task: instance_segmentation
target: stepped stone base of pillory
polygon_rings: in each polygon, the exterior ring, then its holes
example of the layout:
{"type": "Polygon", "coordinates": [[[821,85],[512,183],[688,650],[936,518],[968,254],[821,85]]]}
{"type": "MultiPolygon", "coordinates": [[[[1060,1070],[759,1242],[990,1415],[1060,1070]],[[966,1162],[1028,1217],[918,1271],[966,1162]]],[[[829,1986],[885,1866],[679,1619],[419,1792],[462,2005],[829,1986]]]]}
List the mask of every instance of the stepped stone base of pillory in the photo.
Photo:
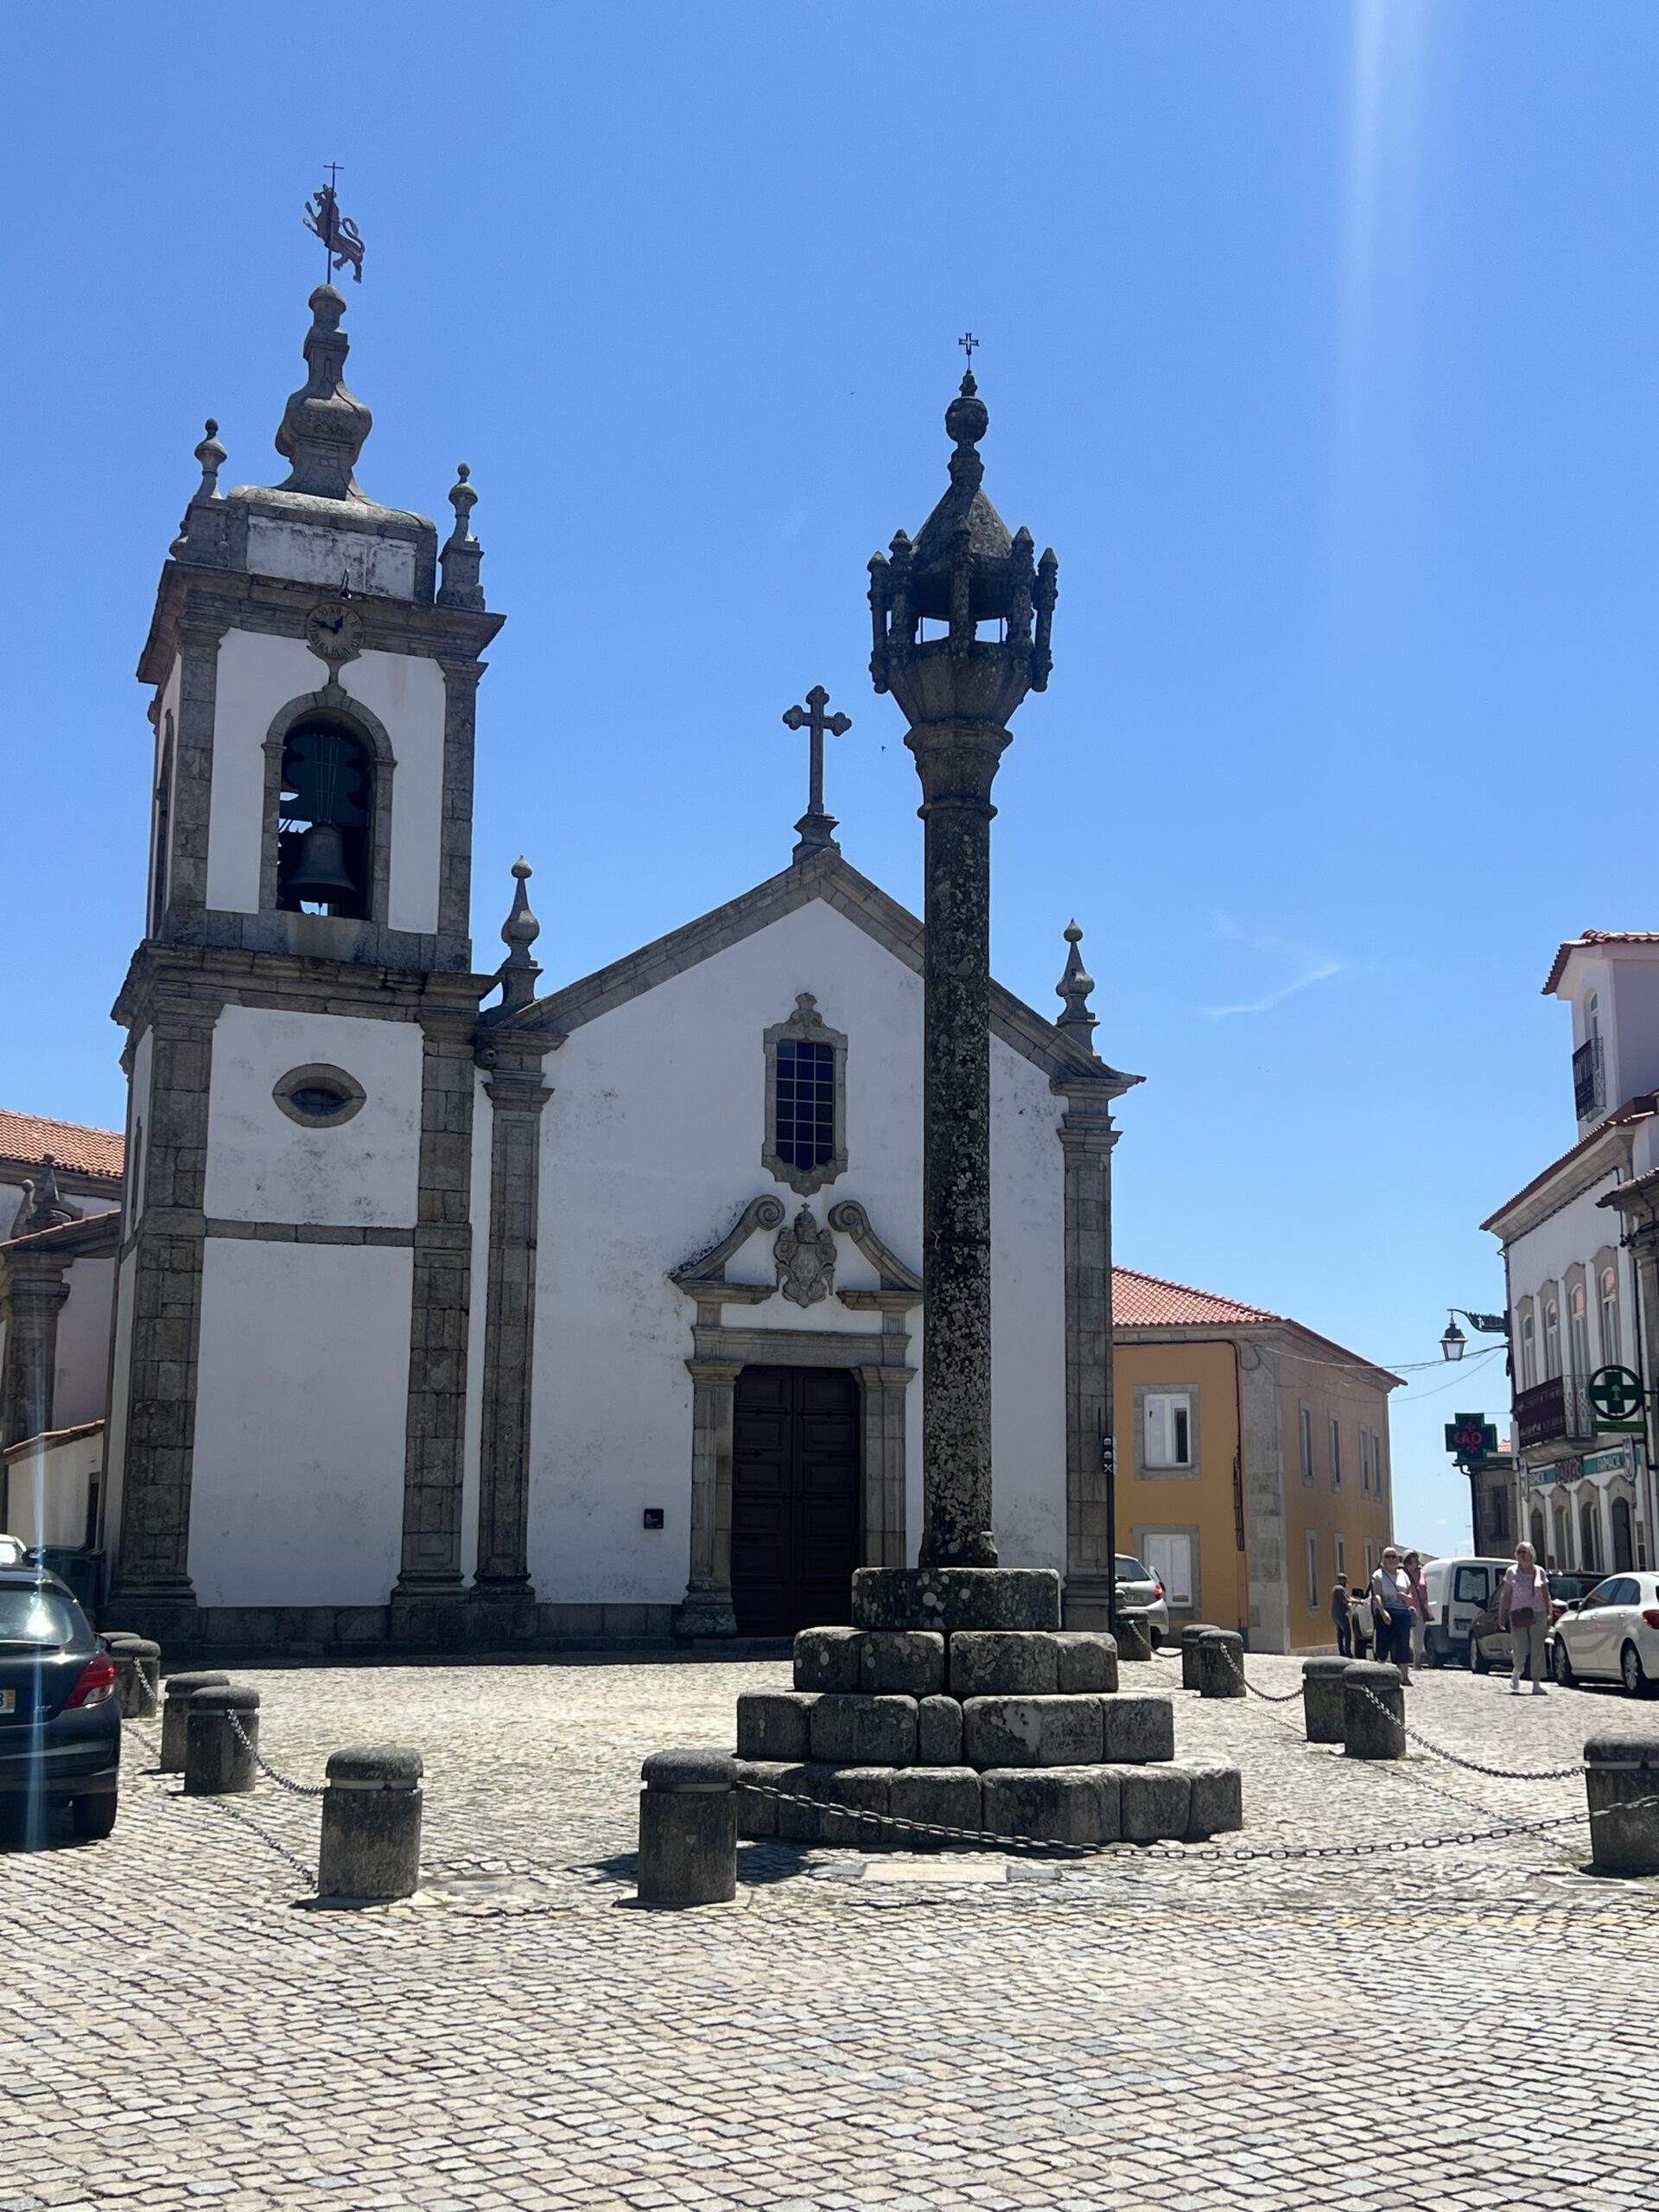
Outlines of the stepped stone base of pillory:
{"type": "Polygon", "coordinates": [[[944,1568],[860,1568],[852,1575],[853,1626],[863,1630],[925,1630],[949,1635],[963,1630],[1058,1630],[1061,1624],[1061,1586],[1059,1574],[1052,1569],[944,1568]]]}
{"type": "Polygon", "coordinates": [[[1184,1690],[1200,1691],[1202,1683],[1199,1647],[1204,1636],[1219,1632],[1217,1624],[1196,1623],[1184,1625],[1180,1630],[1179,1643],[1181,1667],[1181,1685],[1184,1690]]]}
{"type": "Polygon", "coordinates": [[[1340,1657],[1320,1656],[1306,1659],[1303,1665],[1303,1694],[1306,1741],[1316,1744],[1336,1744],[1344,1742],[1344,1704],[1343,1678],[1349,1662],[1340,1657]]]}
{"type": "Polygon", "coordinates": [[[1344,1745],[1346,1757],[1364,1759],[1403,1759],[1407,1755],[1403,1694],[1399,1669],[1391,1664],[1367,1662],[1347,1662],[1344,1669],[1344,1745]]]}
{"type": "Polygon", "coordinates": [[[1591,1737],[1584,1746],[1587,1807],[1590,1816],[1592,1863],[1599,1871],[1630,1874],[1659,1874],[1659,1738],[1635,1732],[1614,1731],[1591,1737]]]}

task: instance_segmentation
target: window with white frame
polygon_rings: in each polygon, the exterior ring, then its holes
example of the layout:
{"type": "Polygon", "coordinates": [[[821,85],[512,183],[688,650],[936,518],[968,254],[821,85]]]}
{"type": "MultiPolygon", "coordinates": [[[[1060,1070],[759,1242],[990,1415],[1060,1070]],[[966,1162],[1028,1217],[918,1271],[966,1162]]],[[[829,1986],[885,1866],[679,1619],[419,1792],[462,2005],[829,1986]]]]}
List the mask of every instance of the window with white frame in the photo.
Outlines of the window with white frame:
{"type": "Polygon", "coordinates": [[[1335,1573],[1338,1576],[1345,1576],[1345,1540],[1343,1535],[1338,1533],[1333,1538],[1335,1573]]]}
{"type": "Polygon", "coordinates": [[[1338,1418],[1332,1414],[1329,1422],[1329,1436],[1331,1485],[1333,1490],[1341,1488],[1342,1474],[1340,1429],[1338,1418]]]}
{"type": "Polygon", "coordinates": [[[1520,1359],[1521,1383],[1522,1389],[1531,1389],[1537,1382],[1535,1326],[1534,1315],[1529,1308],[1522,1314],[1520,1327],[1520,1359]]]}
{"type": "Polygon", "coordinates": [[[1582,1281],[1573,1284],[1568,1299],[1568,1320],[1573,1376],[1586,1379],[1591,1371],[1590,1345],[1586,1288],[1582,1281]]]}
{"type": "Polygon", "coordinates": [[[1307,1604],[1310,1612],[1317,1614],[1319,1611],[1318,1541],[1317,1533],[1309,1530],[1305,1535],[1307,1604]]]}
{"type": "Polygon", "coordinates": [[[1373,1491],[1379,1498],[1384,1494],[1386,1465],[1385,1449],[1385,1434],[1382,1432],[1374,1432],[1372,1437],[1372,1459],[1373,1491]]]}
{"type": "Polygon", "coordinates": [[[1192,1394],[1188,1392],[1148,1392],[1144,1395],[1142,1410],[1142,1463],[1146,1468],[1168,1470],[1190,1468],[1193,1464],[1192,1394]]]}
{"type": "Polygon", "coordinates": [[[1369,1495],[1371,1486],[1371,1453],[1370,1433],[1364,1426],[1361,1425],[1358,1431],[1359,1445],[1359,1458],[1362,1492],[1369,1495]]]}
{"type": "Polygon", "coordinates": [[[1554,1379],[1562,1374],[1560,1319],[1559,1297],[1552,1293],[1545,1298],[1543,1307],[1543,1351],[1545,1379],[1554,1379]]]}
{"type": "Polygon", "coordinates": [[[1177,1609],[1190,1610],[1195,1603],[1194,1540],[1190,1533],[1173,1531],[1144,1531],[1140,1535],[1138,1547],[1147,1567],[1163,1586],[1167,1605],[1177,1609]]]}
{"type": "Polygon", "coordinates": [[[1376,1560],[1375,1542],[1368,1541],[1364,1546],[1364,1564],[1366,1581],[1368,1585],[1375,1570],[1376,1560]]]}
{"type": "Polygon", "coordinates": [[[1608,1364],[1620,1363],[1620,1329],[1617,1273],[1614,1266],[1607,1265],[1601,1270],[1599,1286],[1599,1299],[1602,1361],[1608,1364]]]}
{"type": "Polygon", "coordinates": [[[1300,1408],[1300,1436],[1301,1473],[1304,1484],[1311,1486],[1314,1479],[1314,1462],[1313,1419],[1311,1407],[1303,1403],[1300,1408]]]}

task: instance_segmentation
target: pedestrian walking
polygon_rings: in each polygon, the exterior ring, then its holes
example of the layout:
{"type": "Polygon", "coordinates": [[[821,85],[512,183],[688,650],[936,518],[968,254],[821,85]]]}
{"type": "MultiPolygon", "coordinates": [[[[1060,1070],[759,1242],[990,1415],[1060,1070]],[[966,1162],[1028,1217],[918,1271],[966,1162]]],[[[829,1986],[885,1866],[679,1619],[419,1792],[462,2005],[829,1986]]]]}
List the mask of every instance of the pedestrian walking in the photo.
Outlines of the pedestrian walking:
{"type": "Polygon", "coordinates": [[[1344,1573],[1338,1573],[1331,1596],[1330,1611],[1334,1627],[1338,1656],[1353,1657],[1353,1637],[1351,1614],[1352,1599],[1344,1573]]]}
{"type": "Polygon", "coordinates": [[[1413,1618],[1411,1632],[1413,1662],[1420,1664],[1426,1662],[1426,1638],[1429,1605],[1421,1554],[1414,1550],[1406,1553],[1402,1567],[1410,1592],[1413,1618]]]}
{"type": "Polygon", "coordinates": [[[1402,1686],[1410,1686],[1412,1608],[1409,1590],[1398,1549],[1391,1545],[1384,1548],[1381,1563],[1370,1579],[1375,1612],[1378,1615],[1377,1657],[1384,1662],[1390,1661],[1400,1669],[1402,1686]]]}
{"type": "Polygon", "coordinates": [[[1515,1564],[1506,1571],[1499,1598],[1499,1627],[1509,1630],[1512,1656],[1510,1694],[1520,1694],[1523,1666],[1531,1676],[1533,1695],[1547,1694],[1543,1681],[1546,1631],[1551,1617],[1548,1573],[1538,1567],[1533,1545],[1524,1540],[1516,1546],[1515,1564]]]}

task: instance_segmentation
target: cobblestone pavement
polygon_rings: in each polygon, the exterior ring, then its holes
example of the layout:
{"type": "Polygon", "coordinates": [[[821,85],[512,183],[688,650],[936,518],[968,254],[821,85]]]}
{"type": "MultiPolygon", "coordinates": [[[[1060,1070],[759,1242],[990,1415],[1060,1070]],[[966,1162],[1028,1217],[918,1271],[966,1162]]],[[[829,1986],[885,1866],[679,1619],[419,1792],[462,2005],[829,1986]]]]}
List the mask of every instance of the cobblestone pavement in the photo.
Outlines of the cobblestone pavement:
{"type": "MultiPolygon", "coordinates": [[[[729,1742],[735,1693],[786,1681],[781,1662],[683,1661],[263,1671],[262,1748],[283,1770],[315,1783],[330,1747],[378,1740],[417,1745],[426,1758],[428,1887],[407,1904],[369,1913],[308,1910],[300,1868],[315,1866],[317,1808],[266,1783],[233,1805],[180,1799],[132,1737],[120,1824],[109,1842],[0,1853],[0,1923],[11,1969],[0,2009],[0,2212],[127,2207],[418,2209],[766,2207],[766,2212],[930,2212],[1056,2206],[1068,2212],[1616,2212],[1651,2203],[1659,2130],[1646,1986],[1659,1969],[1659,1884],[1591,1878],[1584,1825],[1479,1845],[1332,1861],[1129,1857],[1056,1862],[745,1847],[738,1904],[667,1915],[630,1904],[639,1760],[673,1742],[729,1742]]],[[[1428,1760],[1364,1767],[1302,1743],[1297,1707],[1200,1700],[1177,1692],[1179,1754],[1236,1758],[1246,1777],[1247,1846],[1424,1837],[1583,1808],[1582,1783],[1499,1783],[1428,1760]]],[[[1427,1674],[1409,1697],[1413,1723],[1441,1744],[1502,1765],[1561,1765],[1597,1726],[1659,1724],[1659,1711],[1596,1692],[1513,1700],[1488,1680],[1427,1674]]],[[[1299,1662],[1253,1657],[1248,1670],[1267,1689],[1290,1689],[1299,1662]]]]}

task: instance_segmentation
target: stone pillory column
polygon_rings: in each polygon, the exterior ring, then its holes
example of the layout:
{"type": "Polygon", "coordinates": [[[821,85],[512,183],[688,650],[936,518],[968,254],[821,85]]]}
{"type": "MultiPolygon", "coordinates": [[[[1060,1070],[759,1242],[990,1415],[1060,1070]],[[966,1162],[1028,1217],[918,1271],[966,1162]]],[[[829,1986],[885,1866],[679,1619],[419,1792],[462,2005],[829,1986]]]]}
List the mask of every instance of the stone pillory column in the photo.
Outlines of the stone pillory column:
{"type": "Polygon", "coordinates": [[[989,851],[992,784],[1010,735],[1007,723],[1029,690],[1046,688],[1058,563],[1051,550],[1035,565],[1028,531],[1012,537],[982,489],[983,467],[976,448],[989,421],[970,369],[944,420],[954,442],[949,488],[913,544],[902,531],[870,564],[875,690],[892,692],[911,723],[906,738],[922,783],[925,851],[924,1182],[923,1272],[927,1300],[924,1350],[922,1570],[996,1567],[992,1502],[989,1162],[989,851]],[[945,626],[944,634],[927,639],[927,620],[945,626]]]}

